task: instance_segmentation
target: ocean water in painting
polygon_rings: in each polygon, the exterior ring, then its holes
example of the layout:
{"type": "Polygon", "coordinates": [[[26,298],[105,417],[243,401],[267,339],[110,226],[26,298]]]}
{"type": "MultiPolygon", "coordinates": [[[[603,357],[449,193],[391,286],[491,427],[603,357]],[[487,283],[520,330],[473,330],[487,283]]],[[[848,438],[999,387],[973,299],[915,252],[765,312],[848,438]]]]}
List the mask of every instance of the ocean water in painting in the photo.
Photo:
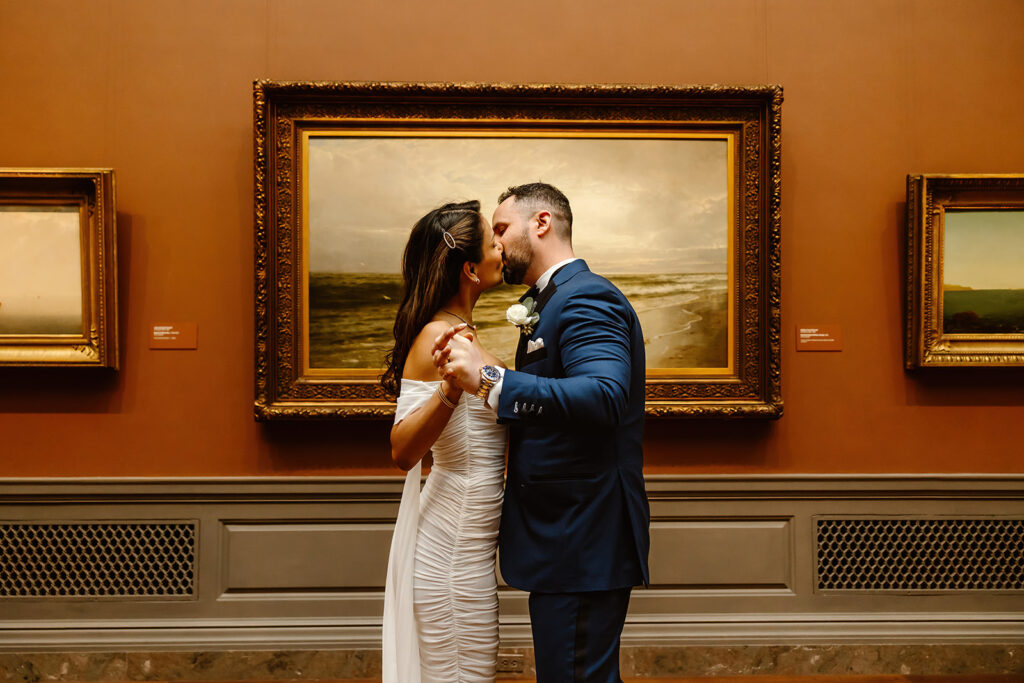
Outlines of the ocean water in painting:
{"type": "MultiPolygon", "coordinates": [[[[726,274],[698,274],[615,275],[608,277],[627,297],[637,312],[644,332],[647,368],[725,368],[728,360],[728,288],[726,274]]],[[[401,277],[396,274],[311,273],[309,277],[309,366],[316,369],[381,368],[384,356],[393,343],[392,325],[401,295],[401,277]]],[[[523,293],[524,288],[504,285],[483,294],[473,315],[482,343],[511,366],[518,335],[518,330],[505,321],[505,309],[523,293]]]]}

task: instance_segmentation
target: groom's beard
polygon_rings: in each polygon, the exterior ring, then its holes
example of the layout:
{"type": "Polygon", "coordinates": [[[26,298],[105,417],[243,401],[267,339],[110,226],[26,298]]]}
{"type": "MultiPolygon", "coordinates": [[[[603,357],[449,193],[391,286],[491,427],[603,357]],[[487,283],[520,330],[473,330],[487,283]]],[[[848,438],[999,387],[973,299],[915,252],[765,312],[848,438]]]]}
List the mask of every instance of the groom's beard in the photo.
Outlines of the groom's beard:
{"type": "Polygon", "coordinates": [[[533,248],[528,238],[525,234],[507,247],[504,255],[503,276],[505,283],[512,285],[522,284],[526,273],[533,259],[533,248]]]}

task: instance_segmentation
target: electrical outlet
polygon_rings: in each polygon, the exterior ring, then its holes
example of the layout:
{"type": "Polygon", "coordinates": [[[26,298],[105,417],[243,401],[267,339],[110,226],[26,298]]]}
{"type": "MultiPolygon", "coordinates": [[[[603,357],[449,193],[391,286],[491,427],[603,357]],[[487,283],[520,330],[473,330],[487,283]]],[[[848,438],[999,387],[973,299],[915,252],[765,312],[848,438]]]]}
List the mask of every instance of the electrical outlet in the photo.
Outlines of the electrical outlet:
{"type": "Polygon", "coordinates": [[[497,660],[497,672],[506,673],[524,673],[524,655],[520,654],[506,653],[499,653],[497,660]]]}

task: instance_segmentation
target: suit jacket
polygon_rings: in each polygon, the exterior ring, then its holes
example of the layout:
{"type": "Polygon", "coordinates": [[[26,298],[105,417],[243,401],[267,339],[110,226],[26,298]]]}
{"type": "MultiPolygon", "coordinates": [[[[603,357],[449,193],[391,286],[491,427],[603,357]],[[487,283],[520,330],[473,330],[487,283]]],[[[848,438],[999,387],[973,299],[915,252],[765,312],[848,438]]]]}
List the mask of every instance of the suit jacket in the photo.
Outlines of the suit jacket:
{"type": "Polygon", "coordinates": [[[616,589],[648,582],[649,509],[642,472],[642,440],[644,420],[645,363],[643,336],[636,313],[621,292],[607,280],[591,272],[582,260],[575,260],[556,272],[536,301],[540,319],[532,333],[520,337],[515,370],[505,371],[498,407],[498,421],[510,425],[509,460],[499,538],[501,574],[510,585],[523,590],[543,592],[579,592],[616,589]],[[543,340],[543,347],[527,352],[528,341],[543,340]]]}

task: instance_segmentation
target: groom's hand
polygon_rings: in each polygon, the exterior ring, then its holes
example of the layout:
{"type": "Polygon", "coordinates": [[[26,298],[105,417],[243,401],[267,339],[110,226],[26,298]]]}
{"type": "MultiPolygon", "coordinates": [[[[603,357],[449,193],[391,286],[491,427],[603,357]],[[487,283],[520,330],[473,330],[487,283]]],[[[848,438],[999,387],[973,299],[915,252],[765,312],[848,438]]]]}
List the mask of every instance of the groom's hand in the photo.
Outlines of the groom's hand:
{"type": "Polygon", "coordinates": [[[432,357],[441,377],[467,392],[476,394],[480,384],[480,369],[484,363],[479,350],[472,342],[472,337],[457,334],[467,327],[463,324],[449,329],[435,339],[432,357]]]}

